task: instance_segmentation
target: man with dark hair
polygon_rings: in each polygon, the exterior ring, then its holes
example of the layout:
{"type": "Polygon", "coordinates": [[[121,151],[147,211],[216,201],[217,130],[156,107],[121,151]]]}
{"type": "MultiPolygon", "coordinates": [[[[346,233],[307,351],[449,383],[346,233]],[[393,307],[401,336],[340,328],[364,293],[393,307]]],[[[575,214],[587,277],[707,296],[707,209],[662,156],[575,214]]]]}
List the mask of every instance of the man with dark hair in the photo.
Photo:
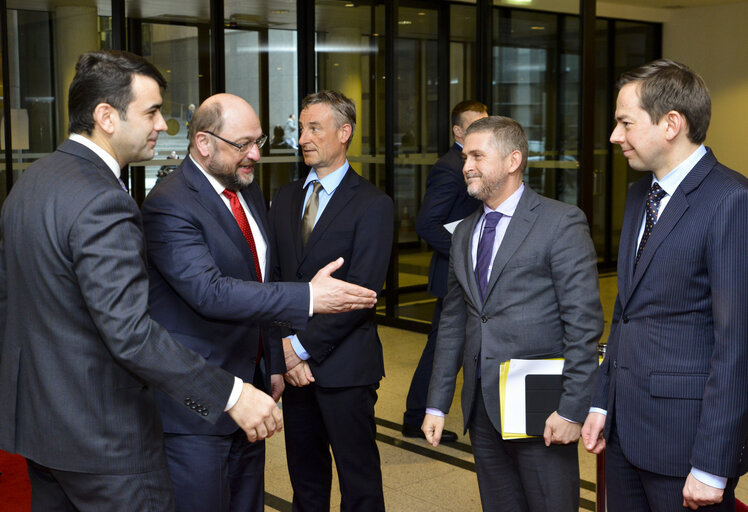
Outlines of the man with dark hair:
{"type": "MultiPolygon", "coordinates": [[[[432,369],[434,352],[444,297],[447,291],[447,280],[450,250],[454,223],[460,221],[478,209],[480,201],[468,195],[462,171],[463,163],[461,154],[466,129],[476,120],[487,116],[487,106],[471,99],[459,103],[453,108],[451,116],[454,143],[450,150],[435,163],[428,176],[425,193],[416,224],[416,233],[434,249],[429,270],[428,289],[436,298],[430,333],[413,376],[407,396],[402,431],[405,437],[424,437],[421,427],[425,414],[426,398],[432,369]]],[[[452,442],[457,440],[457,434],[446,429],[442,434],[442,442],[452,442]]]]}
{"type": "MultiPolygon", "coordinates": [[[[286,332],[283,341],[288,382],[283,399],[287,461],[294,494],[294,511],[329,511],[332,474],[330,448],[334,454],[342,496],[340,510],[346,512],[384,511],[384,501],[374,411],[379,383],[384,374],[382,348],[372,310],[363,310],[337,315],[315,315],[304,328],[286,332]]],[[[347,161],[346,151],[355,130],[356,108],[351,100],[336,91],[321,91],[304,98],[299,119],[299,143],[306,164],[312,168],[306,179],[282,187],[273,202],[269,217],[277,279],[305,282],[329,259],[343,256],[346,262],[336,273],[340,278],[380,291],[386,276],[393,238],[393,201],[354,171],[347,161]]]]}
{"type": "Polygon", "coordinates": [[[597,279],[597,259],[585,216],[577,207],[540,196],[522,182],[529,145],[521,125],[510,118],[495,116],[477,120],[467,129],[463,151],[468,194],[483,202],[483,206],[458,225],[453,235],[447,292],[437,341],[423,430],[428,441],[437,447],[454,394],[458,371],[462,366],[464,379],[461,399],[464,425],[470,434],[483,509],[525,512],[575,512],[579,510],[579,472],[577,442],[588,407],[591,381],[597,365],[597,342],[604,326],[597,279]],[[499,383],[500,363],[513,359],[564,358],[561,395],[556,409],[545,420],[543,437],[517,440],[502,439],[499,383]]]}
{"type": "Polygon", "coordinates": [[[632,169],[646,173],[645,177],[632,185],[627,196],[618,257],[618,288],[606,357],[599,370],[590,412],[583,429],[584,446],[595,454],[605,449],[609,511],[649,510],[662,511],[693,509],[735,511],[734,489],[740,476],[748,470],[745,448],[748,437],[748,277],[748,179],[720,164],[710,149],[703,147],[711,112],[709,91],[700,76],[682,64],[660,59],[621,76],[615,114],[616,124],[609,141],[620,146],[632,169]]]}
{"type": "Polygon", "coordinates": [[[0,394],[3,398],[3,413],[0,417],[0,448],[27,457],[34,511],[74,511],[130,510],[160,512],[174,510],[174,499],[165,459],[160,418],[154,399],[154,386],[174,398],[190,415],[216,423],[225,410],[253,441],[267,437],[282,428],[282,415],[271,398],[173,340],[148,314],[148,283],[140,212],[119,178],[120,169],[133,161],[151,159],[159,132],[167,128],[161,112],[163,79],[156,68],[140,57],[124,52],[94,51],[81,56],[70,89],[71,136],[54,153],[32,164],[11,190],[2,210],[0,260],[0,394]]]}
{"type": "MultiPolygon", "coordinates": [[[[328,266],[306,283],[268,283],[270,264],[265,200],[254,179],[255,165],[260,159],[260,149],[267,139],[254,110],[245,100],[230,94],[218,94],[207,99],[194,114],[190,128],[190,152],[184,162],[149,194],[142,208],[149,262],[151,315],[181,343],[205,356],[207,360],[267,392],[277,401],[283,389],[284,356],[280,342],[274,344],[269,322],[274,320],[300,330],[306,326],[311,313],[335,313],[374,303],[356,305],[356,292],[373,297],[374,293],[329,277],[341,264],[340,260],[328,266]]],[[[164,422],[166,452],[176,496],[177,511],[263,511],[265,442],[250,442],[228,417],[212,425],[195,420],[182,406],[162,393],[155,396],[164,422]]]]}

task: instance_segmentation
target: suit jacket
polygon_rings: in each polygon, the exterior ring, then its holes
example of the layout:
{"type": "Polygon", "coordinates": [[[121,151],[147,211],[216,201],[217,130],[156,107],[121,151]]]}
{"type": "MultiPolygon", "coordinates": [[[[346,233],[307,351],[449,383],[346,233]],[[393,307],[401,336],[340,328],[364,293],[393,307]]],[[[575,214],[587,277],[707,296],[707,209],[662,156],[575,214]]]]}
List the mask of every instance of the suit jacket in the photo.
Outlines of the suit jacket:
{"type": "Polygon", "coordinates": [[[710,149],[681,182],[655,225],[634,273],[635,252],[651,175],[633,184],[628,194],[618,255],[618,291],[606,358],[600,368],[593,405],[607,410],[606,436],[614,420],[622,450],[631,463],[650,472],[685,477],[692,466],[716,475],[734,478],[748,469],[744,452],[748,427],[748,314],[748,179],[719,164],[710,149]]]}
{"type": "Polygon", "coordinates": [[[449,265],[449,258],[452,236],[443,225],[465,218],[480,207],[481,201],[469,196],[462,171],[463,165],[460,146],[456,143],[433,166],[428,176],[426,190],[416,223],[416,233],[434,249],[429,270],[428,288],[436,297],[443,298],[447,292],[447,280],[449,265]]]}
{"type": "Polygon", "coordinates": [[[232,375],[207,363],[204,359],[175,341],[148,314],[148,282],[141,218],[135,201],[121,189],[113,173],[95,153],[75,141],[66,141],[51,155],[32,164],[9,193],[2,212],[2,247],[0,251],[0,392],[4,410],[0,418],[0,449],[21,454],[43,465],[67,471],[114,474],[139,473],[165,467],[162,430],[152,385],[176,399],[186,414],[216,422],[222,414],[233,385],[232,375]]]}
{"type": "MultiPolygon", "coordinates": [[[[166,328],[177,340],[203,356],[211,363],[223,368],[247,382],[252,384],[261,328],[268,327],[274,319],[300,328],[306,325],[309,315],[309,286],[296,283],[259,283],[256,276],[253,255],[233,215],[194,162],[188,157],[148,195],[142,209],[147,244],[150,278],[150,304],[152,317],[166,328]]],[[[238,428],[231,418],[226,416],[213,425],[198,421],[182,407],[167,396],[159,394],[157,398],[166,432],[177,433],[227,435],[238,428]]],[[[258,185],[254,183],[241,192],[265,239],[269,241],[264,199],[258,185]]],[[[281,344],[270,342],[273,337],[266,329],[264,333],[264,357],[271,374],[286,371],[281,344]]],[[[267,254],[265,276],[270,277],[270,254],[267,254]]]]}
{"type": "Polygon", "coordinates": [[[564,357],[563,390],[558,409],[560,416],[583,423],[588,411],[592,377],[597,366],[597,343],[603,327],[595,253],[584,214],[576,207],[540,196],[526,185],[495,258],[487,289],[485,302],[481,301],[473,269],[472,234],[483,213],[482,208],[458,225],[453,236],[448,287],[440,322],[427,406],[448,412],[454,393],[457,372],[463,367],[464,383],[461,396],[465,430],[471,416],[477,381],[477,364],[481,365],[481,385],[486,409],[495,428],[500,433],[499,364],[512,358],[534,359],[564,357]]]}
{"type": "MultiPolygon", "coordinates": [[[[305,247],[301,248],[301,222],[304,197],[303,181],[297,181],[280,188],[273,202],[269,217],[274,243],[273,249],[277,280],[308,282],[321,267],[342,256],[346,263],[332,275],[340,279],[379,291],[385,279],[391,252],[394,226],[392,200],[349,167],[345,175],[316,224],[305,247]]],[[[317,385],[325,387],[361,386],[376,383],[384,376],[383,354],[374,319],[375,309],[364,309],[333,315],[315,315],[304,328],[295,331],[302,345],[310,355],[309,364],[317,385]]]]}

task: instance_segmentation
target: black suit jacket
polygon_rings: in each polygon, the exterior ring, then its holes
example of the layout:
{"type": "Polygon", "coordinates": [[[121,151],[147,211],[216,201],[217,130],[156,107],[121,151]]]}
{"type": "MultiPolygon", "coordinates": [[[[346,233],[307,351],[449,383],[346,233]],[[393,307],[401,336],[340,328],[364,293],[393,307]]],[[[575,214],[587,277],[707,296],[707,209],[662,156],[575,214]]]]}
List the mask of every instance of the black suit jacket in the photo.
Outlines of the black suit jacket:
{"type": "MultiPolygon", "coordinates": [[[[177,169],[158,184],[145,200],[142,210],[147,243],[150,278],[150,304],[152,316],[180,342],[199,353],[211,363],[221,367],[249,383],[253,382],[260,330],[275,319],[300,328],[307,324],[309,309],[309,286],[297,283],[259,283],[256,276],[253,255],[234,217],[205,176],[188,156],[177,169]]],[[[157,394],[165,432],[226,435],[239,428],[227,415],[213,425],[198,421],[182,407],[165,395],[157,394]]],[[[241,192],[264,237],[268,241],[265,202],[258,186],[253,183],[241,192]]],[[[271,373],[281,373],[286,370],[280,343],[271,343],[272,335],[265,329],[264,357],[271,373]]],[[[265,277],[270,276],[270,257],[267,253],[265,277]]]]}
{"type": "Polygon", "coordinates": [[[222,414],[233,385],[233,377],[175,341],[148,314],[148,281],[140,213],[134,200],[121,189],[113,173],[95,153],[75,141],[66,141],[51,155],[34,163],[13,187],[3,207],[0,258],[0,392],[4,411],[0,418],[0,449],[20,454],[43,465],[67,471],[113,474],[138,473],[165,467],[161,424],[154,398],[152,384],[177,400],[188,415],[216,422],[222,414]],[[192,410],[184,402],[197,404],[192,410]]]}
{"type": "Polygon", "coordinates": [[[614,420],[622,451],[633,465],[654,473],[685,477],[692,467],[717,475],[733,478],[748,471],[748,458],[745,453],[748,430],[748,226],[748,179],[719,164],[710,149],[681,182],[657,221],[634,273],[634,260],[651,174],[632,185],[627,197],[618,258],[618,289],[605,362],[600,366],[592,405],[607,410],[606,437],[614,420]]]}
{"type": "Polygon", "coordinates": [[[416,223],[416,233],[434,249],[430,265],[428,286],[430,291],[437,297],[444,298],[447,292],[447,281],[449,266],[449,259],[452,236],[443,225],[465,218],[477,210],[481,205],[480,201],[469,196],[462,170],[463,164],[461,147],[455,143],[434,165],[429,173],[426,185],[426,190],[416,223]]]}
{"type": "MultiPolygon", "coordinates": [[[[346,259],[344,265],[333,274],[337,278],[379,291],[385,279],[391,251],[393,235],[393,204],[391,199],[349,167],[343,179],[317,222],[304,250],[301,246],[301,222],[304,197],[303,181],[296,181],[281,188],[273,201],[269,217],[272,236],[276,276],[278,280],[308,282],[320,268],[339,257],[346,259]]],[[[311,357],[309,363],[317,385],[325,387],[340,387],[366,385],[378,382],[384,374],[382,349],[374,320],[375,309],[366,309],[333,315],[314,315],[304,329],[295,330],[299,340],[311,357]]]]}

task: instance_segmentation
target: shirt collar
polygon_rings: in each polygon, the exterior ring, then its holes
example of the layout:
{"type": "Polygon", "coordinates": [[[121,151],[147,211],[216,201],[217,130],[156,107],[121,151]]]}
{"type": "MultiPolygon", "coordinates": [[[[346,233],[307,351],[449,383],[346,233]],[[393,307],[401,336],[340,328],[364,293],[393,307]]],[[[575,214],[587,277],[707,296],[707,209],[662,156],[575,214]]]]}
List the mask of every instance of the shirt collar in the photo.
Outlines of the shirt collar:
{"type": "Polygon", "coordinates": [[[303,185],[304,190],[312,181],[318,181],[321,183],[324,190],[328,195],[333,193],[340,184],[349,166],[349,162],[346,160],[342,166],[320,179],[317,176],[316,170],[312,169],[308,175],[303,185]]]}
{"type": "Polygon", "coordinates": [[[484,215],[493,211],[500,213],[504,216],[509,217],[513,216],[517,207],[524,190],[524,183],[521,183],[520,187],[494,210],[490,209],[484,202],[484,215]]]}
{"type": "Polygon", "coordinates": [[[189,156],[190,159],[206,178],[214,189],[218,195],[222,195],[226,189],[216,178],[211,175],[190,155],[189,156]]]}
{"type": "Polygon", "coordinates": [[[90,139],[80,134],[74,133],[69,136],[70,140],[83,145],[92,151],[101,158],[114,174],[116,178],[120,179],[121,171],[118,163],[114,157],[109,153],[90,139]]]}
{"type": "Polygon", "coordinates": [[[675,191],[683,180],[707,152],[705,146],[702,144],[685,160],[666,175],[660,181],[653,175],[652,183],[659,183],[660,187],[671,197],[675,191]]]}

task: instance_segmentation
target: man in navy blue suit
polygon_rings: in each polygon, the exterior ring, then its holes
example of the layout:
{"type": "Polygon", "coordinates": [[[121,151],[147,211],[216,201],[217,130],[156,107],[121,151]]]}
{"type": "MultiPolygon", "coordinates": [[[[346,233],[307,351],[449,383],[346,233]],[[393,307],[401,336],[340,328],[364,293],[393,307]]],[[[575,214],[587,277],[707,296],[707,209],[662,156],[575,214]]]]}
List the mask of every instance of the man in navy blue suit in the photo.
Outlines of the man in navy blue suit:
{"type": "Polygon", "coordinates": [[[710,149],[703,146],[710,119],[710,95],[701,77],[682,64],[660,59],[621,76],[616,107],[616,126],[609,140],[620,146],[632,169],[648,173],[631,187],[627,198],[618,259],[618,289],[606,358],[600,367],[590,412],[583,429],[584,446],[594,454],[606,450],[606,480],[608,484],[608,511],[669,511],[689,509],[735,511],[734,489],[738,479],[748,468],[748,458],[744,454],[748,428],[748,226],[748,179],[720,164],[710,149]]]}
{"type": "MultiPolygon", "coordinates": [[[[421,427],[424,419],[429,382],[431,377],[436,339],[444,298],[447,292],[447,281],[452,234],[444,225],[462,220],[476,210],[482,203],[468,194],[462,170],[464,162],[461,155],[466,129],[476,120],[487,116],[487,108],[483,103],[466,99],[452,109],[451,120],[454,145],[432,167],[427,180],[425,194],[416,224],[416,233],[434,249],[429,271],[428,289],[436,298],[431,330],[411,382],[406,401],[406,410],[403,417],[402,434],[407,437],[424,437],[421,427]]],[[[457,441],[457,434],[446,429],[442,435],[442,442],[457,441]]]]}
{"type": "MultiPolygon", "coordinates": [[[[284,359],[281,344],[273,342],[271,321],[294,328],[305,328],[312,313],[332,313],[373,306],[375,293],[333,278],[329,274],[341,266],[342,260],[330,264],[307,283],[268,283],[270,263],[265,201],[254,179],[254,166],[260,158],[259,151],[265,141],[257,114],[245,100],[229,94],[218,94],[206,100],[195,113],[190,124],[190,151],[180,167],[161,181],[144,202],[143,211],[150,275],[150,313],[177,340],[257,389],[270,393],[277,403],[283,388],[284,359]]],[[[214,426],[193,418],[189,409],[163,395],[156,396],[163,419],[167,457],[176,497],[177,511],[263,511],[265,442],[251,442],[228,417],[219,419],[214,426]]]]}

